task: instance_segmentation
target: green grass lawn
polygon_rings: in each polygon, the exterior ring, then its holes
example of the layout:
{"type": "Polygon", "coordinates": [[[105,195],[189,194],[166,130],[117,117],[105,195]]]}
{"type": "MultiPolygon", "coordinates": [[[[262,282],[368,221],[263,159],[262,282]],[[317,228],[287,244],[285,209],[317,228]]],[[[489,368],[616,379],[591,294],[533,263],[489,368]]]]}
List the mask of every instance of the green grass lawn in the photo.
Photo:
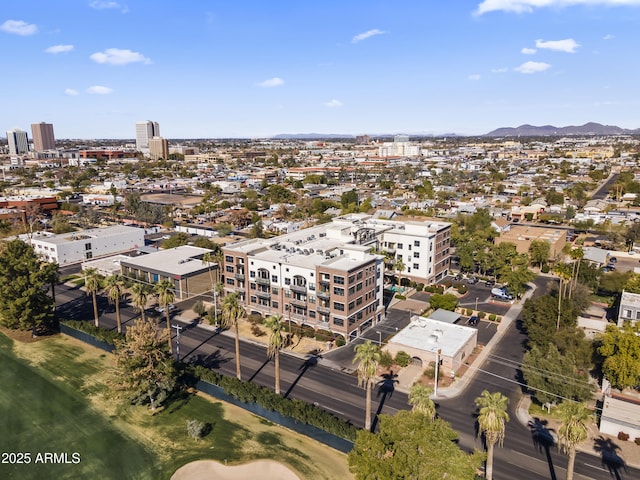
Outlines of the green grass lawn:
{"type": "Polygon", "coordinates": [[[31,463],[27,465],[0,464],[0,479],[84,478],[97,479],[168,479],[177,468],[193,460],[208,459],[238,463],[260,458],[275,459],[296,470],[303,479],[352,479],[347,467],[346,456],[307,438],[271,424],[238,408],[197,395],[182,395],[165,409],[152,412],[146,407],[134,407],[123,404],[106,393],[112,359],[110,355],[64,336],[56,336],[33,343],[15,342],[0,334],[0,452],[31,452],[31,463]],[[80,453],[80,462],[76,464],[35,464],[35,455],[47,453],[80,453]],[[190,418],[211,424],[211,433],[197,442],[187,435],[186,423],[190,418]]]}

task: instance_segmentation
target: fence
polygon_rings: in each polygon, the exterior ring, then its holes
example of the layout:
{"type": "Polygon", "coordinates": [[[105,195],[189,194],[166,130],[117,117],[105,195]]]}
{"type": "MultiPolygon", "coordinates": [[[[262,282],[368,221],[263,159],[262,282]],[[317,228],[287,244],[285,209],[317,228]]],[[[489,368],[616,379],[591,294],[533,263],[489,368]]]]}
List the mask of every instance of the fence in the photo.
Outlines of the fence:
{"type": "Polygon", "coordinates": [[[76,329],[62,323],[60,323],[60,332],[66,335],[70,336],[95,347],[106,351],[111,353],[115,350],[115,346],[102,341],[97,339],[92,335],[82,331],[76,329]]]}

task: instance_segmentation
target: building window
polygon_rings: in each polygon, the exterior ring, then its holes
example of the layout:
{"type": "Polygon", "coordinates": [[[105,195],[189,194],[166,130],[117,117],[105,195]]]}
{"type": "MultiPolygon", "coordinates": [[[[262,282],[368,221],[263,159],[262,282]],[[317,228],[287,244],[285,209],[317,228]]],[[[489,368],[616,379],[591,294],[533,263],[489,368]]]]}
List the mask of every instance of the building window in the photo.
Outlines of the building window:
{"type": "Polygon", "coordinates": [[[227,256],[229,255],[225,256],[225,262],[232,263],[234,258],[232,257],[234,256],[227,256]]]}
{"type": "Polygon", "coordinates": [[[632,311],[629,309],[623,309],[623,318],[626,318],[631,319],[632,317],[632,311]]]}
{"type": "Polygon", "coordinates": [[[333,292],[336,295],[340,296],[344,296],[344,288],[338,287],[334,287],[333,292]]]}
{"type": "Polygon", "coordinates": [[[403,250],[403,245],[402,243],[398,243],[397,245],[397,249],[401,250],[402,248],[403,250]]]}
{"type": "Polygon", "coordinates": [[[414,246],[416,247],[420,247],[420,242],[419,240],[415,240],[414,242],[414,246]]]}
{"type": "Polygon", "coordinates": [[[340,276],[338,276],[334,275],[333,279],[334,283],[341,285],[344,285],[345,281],[344,277],[340,276]]]}
{"type": "Polygon", "coordinates": [[[414,251],[413,256],[413,258],[419,258],[419,253],[418,251],[414,251]]]}
{"type": "Polygon", "coordinates": [[[345,308],[343,303],[335,302],[334,301],[333,306],[334,310],[340,311],[344,311],[344,307],[345,308]]]}
{"type": "Polygon", "coordinates": [[[309,314],[310,318],[316,318],[316,312],[314,310],[310,310],[312,311],[309,311],[309,314]]]}
{"type": "Polygon", "coordinates": [[[290,285],[291,283],[291,279],[289,278],[285,278],[284,281],[285,285],[290,285]]]}
{"type": "Polygon", "coordinates": [[[271,280],[272,283],[277,283],[278,281],[278,277],[276,275],[272,275],[271,280]]]}
{"type": "Polygon", "coordinates": [[[230,278],[226,278],[226,284],[232,286],[235,284],[234,281],[234,279],[230,278]]]}
{"type": "Polygon", "coordinates": [[[272,307],[274,308],[278,308],[278,303],[277,301],[273,301],[272,303],[272,307]]]}
{"type": "Polygon", "coordinates": [[[88,251],[92,249],[91,243],[86,243],[85,246],[85,250],[88,251]]]}
{"type": "Polygon", "coordinates": [[[344,319],[339,318],[335,317],[333,319],[333,324],[336,326],[344,327],[344,319]]]}
{"type": "Polygon", "coordinates": [[[418,268],[419,270],[419,264],[414,263],[413,266],[413,268],[417,270],[418,268]]]}
{"type": "Polygon", "coordinates": [[[232,265],[228,265],[225,267],[225,271],[230,273],[234,273],[234,267],[232,265]]]}

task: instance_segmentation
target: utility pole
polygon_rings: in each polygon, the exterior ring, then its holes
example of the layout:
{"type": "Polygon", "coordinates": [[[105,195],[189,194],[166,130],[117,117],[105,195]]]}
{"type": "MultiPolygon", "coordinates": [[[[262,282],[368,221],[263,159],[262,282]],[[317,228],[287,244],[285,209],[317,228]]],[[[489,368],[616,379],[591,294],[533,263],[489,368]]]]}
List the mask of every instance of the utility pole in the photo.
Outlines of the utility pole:
{"type": "Polygon", "coordinates": [[[440,361],[441,349],[438,349],[436,353],[435,377],[434,396],[438,397],[437,396],[438,388],[438,381],[439,371],[440,361]]]}
{"type": "Polygon", "coordinates": [[[175,361],[179,362],[180,360],[180,331],[181,331],[183,327],[179,325],[172,325],[172,327],[176,329],[177,334],[176,339],[176,354],[177,360],[175,361]]]}

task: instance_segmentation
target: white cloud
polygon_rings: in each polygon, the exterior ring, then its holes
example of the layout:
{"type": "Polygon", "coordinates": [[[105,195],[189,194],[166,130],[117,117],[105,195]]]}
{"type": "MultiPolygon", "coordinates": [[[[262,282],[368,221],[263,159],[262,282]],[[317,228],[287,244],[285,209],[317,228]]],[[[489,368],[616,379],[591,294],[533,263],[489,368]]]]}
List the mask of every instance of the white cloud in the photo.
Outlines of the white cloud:
{"type": "Polygon", "coordinates": [[[64,94],[68,96],[75,96],[79,95],[79,92],[77,90],[69,88],[68,88],[64,90],[64,94]]]}
{"type": "Polygon", "coordinates": [[[524,47],[524,48],[521,49],[521,53],[527,55],[532,55],[536,53],[537,51],[536,49],[524,47]]]}
{"type": "Polygon", "coordinates": [[[102,52],[97,52],[90,55],[91,59],[100,64],[121,65],[125,65],[131,63],[136,63],[138,62],[146,64],[150,64],[151,60],[139,53],[126,49],[109,48],[102,52]]]}
{"type": "Polygon", "coordinates": [[[551,65],[543,62],[538,62],[528,61],[515,68],[514,70],[520,73],[527,74],[539,73],[548,69],[552,66],[551,65]]]}
{"type": "Polygon", "coordinates": [[[120,6],[117,2],[111,1],[105,1],[95,0],[89,3],[90,7],[98,10],[105,9],[112,9],[119,8],[120,6]]]}
{"type": "Polygon", "coordinates": [[[536,47],[540,49],[546,49],[555,51],[559,51],[569,53],[575,53],[575,51],[580,45],[573,39],[567,39],[551,41],[546,41],[539,39],[536,42],[536,47]]]}
{"type": "Polygon", "coordinates": [[[387,33],[387,32],[379,30],[380,29],[374,29],[355,35],[352,39],[352,43],[357,43],[366,39],[370,38],[374,36],[381,35],[387,33]]]}
{"type": "Polygon", "coordinates": [[[329,108],[333,108],[342,107],[344,104],[340,101],[336,99],[333,99],[328,102],[324,103],[324,106],[329,108]]]}
{"type": "Polygon", "coordinates": [[[535,9],[548,7],[555,8],[567,7],[579,5],[586,5],[591,6],[595,5],[612,6],[640,6],[640,0],[483,0],[478,6],[474,14],[479,15],[495,11],[500,11],[518,13],[532,13],[535,9]]]}
{"type": "Polygon", "coordinates": [[[508,71],[509,69],[506,67],[503,67],[499,68],[495,68],[490,71],[493,73],[504,73],[508,71]]]}
{"type": "Polygon", "coordinates": [[[0,30],[5,31],[3,32],[24,36],[28,36],[37,33],[38,27],[34,24],[29,24],[23,21],[19,20],[7,20],[0,26],[0,30]]]}
{"type": "Polygon", "coordinates": [[[72,45],[54,45],[44,50],[45,53],[49,53],[53,54],[64,53],[72,51],[75,47],[72,45]]]}
{"type": "Polygon", "coordinates": [[[611,40],[615,38],[615,36],[611,34],[608,34],[603,37],[603,40],[611,40]]]}
{"type": "Polygon", "coordinates": [[[477,81],[481,79],[481,75],[479,74],[472,74],[468,76],[468,79],[473,81],[477,81]]]}
{"type": "Polygon", "coordinates": [[[275,77],[268,79],[261,82],[257,84],[259,86],[265,88],[272,88],[276,87],[281,86],[285,83],[283,79],[278,77],[275,77]]]}
{"type": "Polygon", "coordinates": [[[88,88],[87,88],[86,92],[90,94],[104,95],[108,95],[114,91],[110,88],[105,86],[96,85],[88,88]]]}

